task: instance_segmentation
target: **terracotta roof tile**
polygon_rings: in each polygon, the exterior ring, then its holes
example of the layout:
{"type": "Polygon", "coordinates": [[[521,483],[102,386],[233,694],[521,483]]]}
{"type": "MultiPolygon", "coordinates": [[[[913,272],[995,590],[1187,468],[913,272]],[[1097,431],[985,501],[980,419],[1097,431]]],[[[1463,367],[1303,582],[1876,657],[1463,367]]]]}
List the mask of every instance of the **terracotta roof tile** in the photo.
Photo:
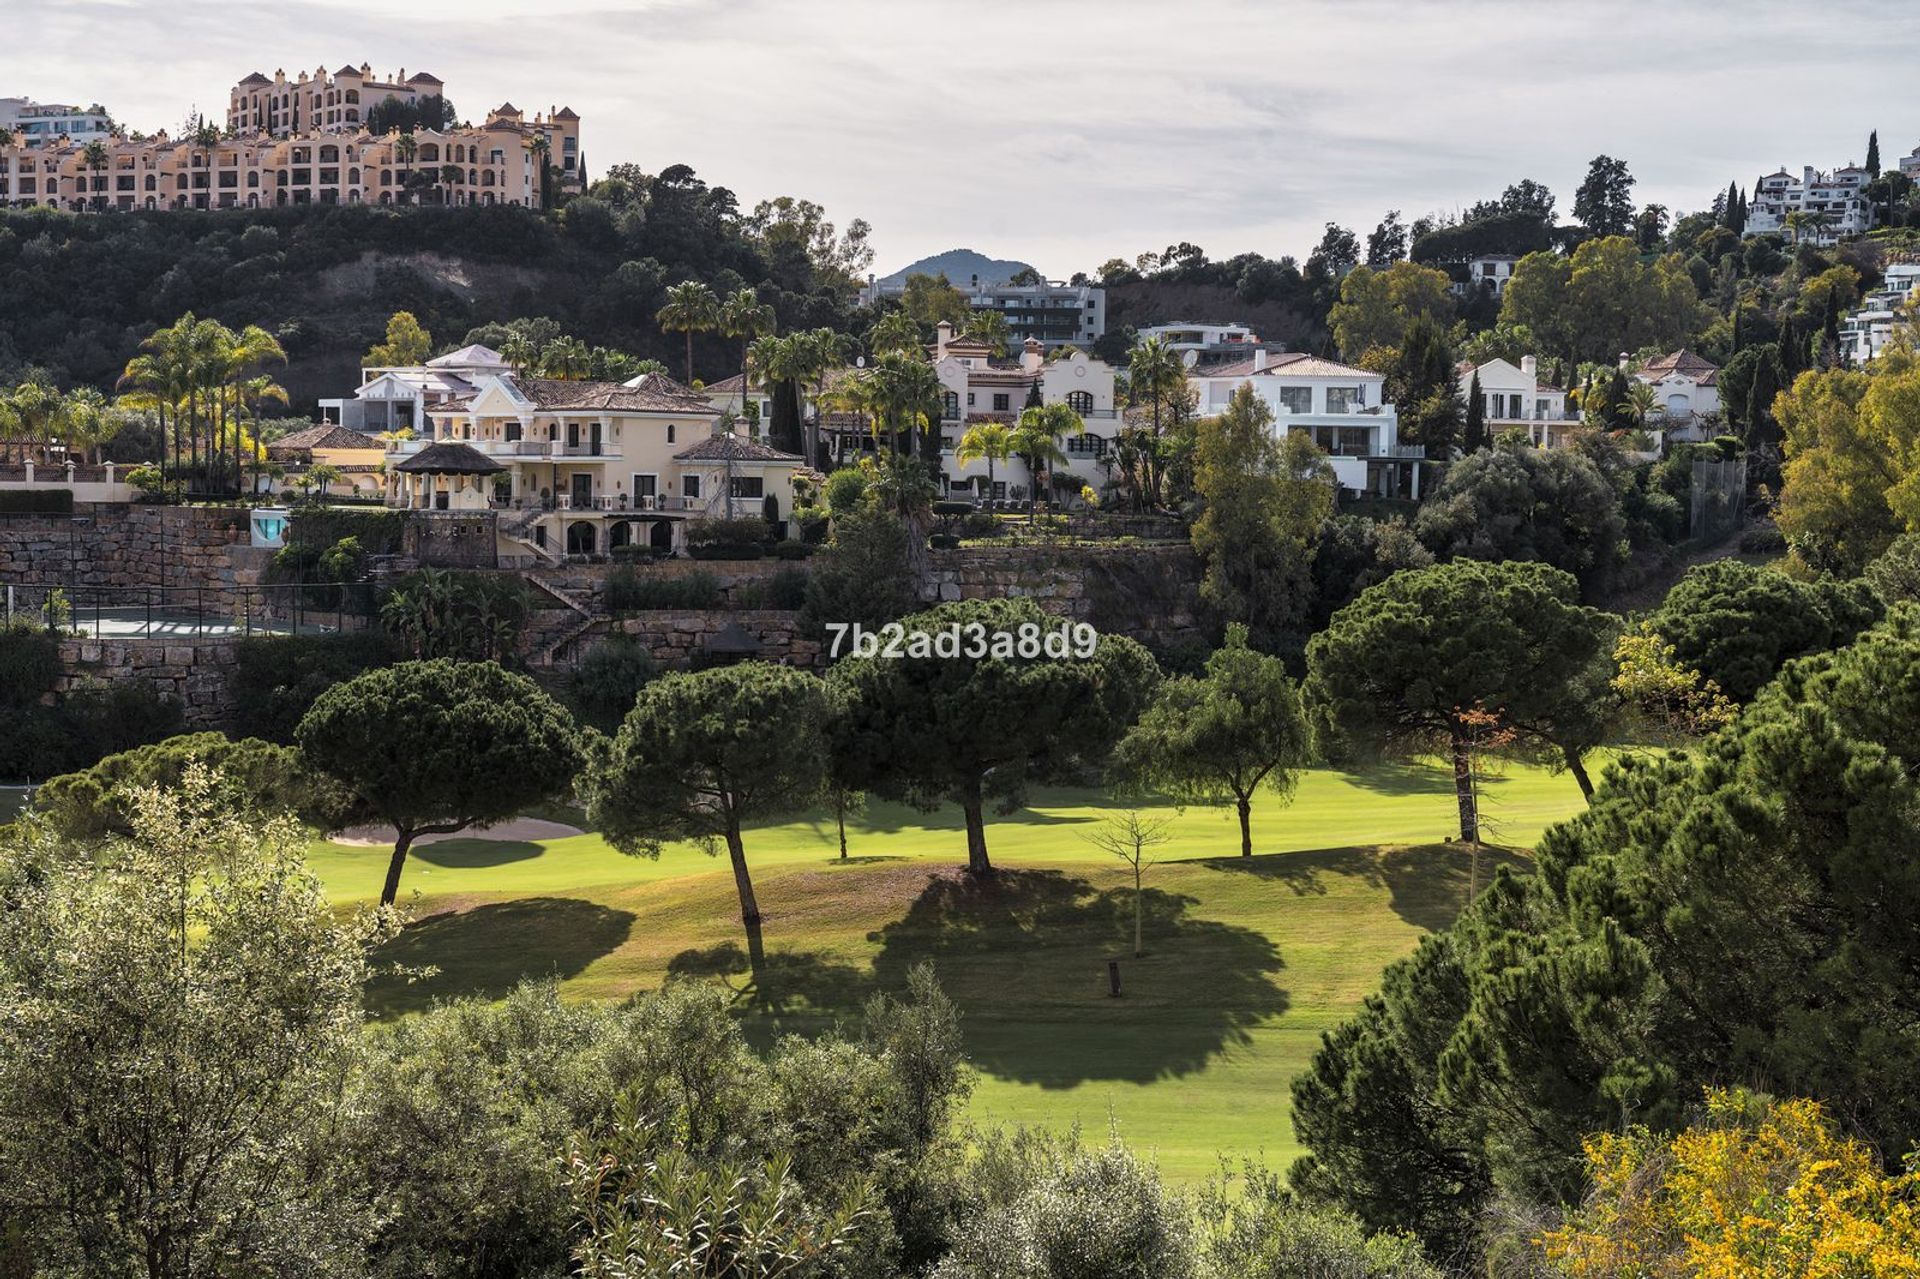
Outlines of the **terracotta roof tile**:
{"type": "Polygon", "coordinates": [[[805,460],[798,455],[781,452],[759,441],[728,434],[709,437],[674,455],[676,460],[689,461],[791,462],[799,463],[805,460]]]}

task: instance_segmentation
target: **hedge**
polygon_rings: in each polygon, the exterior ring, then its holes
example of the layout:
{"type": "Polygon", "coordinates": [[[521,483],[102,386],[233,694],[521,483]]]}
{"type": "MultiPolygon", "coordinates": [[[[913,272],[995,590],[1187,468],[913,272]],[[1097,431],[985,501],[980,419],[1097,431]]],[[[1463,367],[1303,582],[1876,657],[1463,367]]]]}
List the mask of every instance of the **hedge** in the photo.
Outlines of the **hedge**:
{"type": "Polygon", "coordinates": [[[12,489],[0,490],[0,513],[22,513],[71,514],[74,509],[74,498],[72,490],[63,488],[47,489],[12,489]]]}

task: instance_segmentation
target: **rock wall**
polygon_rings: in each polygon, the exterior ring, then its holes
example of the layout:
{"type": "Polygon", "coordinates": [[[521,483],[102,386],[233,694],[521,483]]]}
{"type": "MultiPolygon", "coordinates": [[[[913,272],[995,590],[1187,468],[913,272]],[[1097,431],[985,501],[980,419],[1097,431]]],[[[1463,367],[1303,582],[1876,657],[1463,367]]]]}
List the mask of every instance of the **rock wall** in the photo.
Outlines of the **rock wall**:
{"type": "Polygon", "coordinates": [[[662,610],[637,613],[616,621],[612,629],[638,639],[664,667],[683,668],[708,665],[723,659],[710,651],[711,642],[732,627],[754,643],[757,657],[810,669],[823,665],[822,644],[802,636],[798,612],[782,610],[662,610]]]}
{"type": "Polygon", "coordinates": [[[927,602],[1000,598],[1031,597],[1050,613],[1089,622],[1103,632],[1126,635],[1157,649],[1207,642],[1210,628],[1198,591],[1203,567],[1189,546],[1075,546],[1063,547],[975,547],[929,552],[929,576],[920,593],[927,602]]]}
{"type": "Polygon", "coordinates": [[[423,566],[460,569],[493,569],[499,566],[495,513],[490,511],[446,512],[416,511],[410,513],[402,528],[402,554],[423,566]]]}
{"type": "Polygon", "coordinates": [[[235,710],[228,680],[237,662],[239,637],[226,637],[185,642],[175,639],[63,639],[59,646],[63,672],[54,685],[57,696],[92,685],[143,681],[182,704],[188,724],[195,728],[218,728],[229,722],[235,710]]]}
{"type": "Polygon", "coordinates": [[[251,548],[247,512],[235,509],[103,504],[77,509],[73,516],[13,516],[0,518],[0,583],[101,588],[151,587],[212,588],[257,585],[272,553],[251,548]]]}

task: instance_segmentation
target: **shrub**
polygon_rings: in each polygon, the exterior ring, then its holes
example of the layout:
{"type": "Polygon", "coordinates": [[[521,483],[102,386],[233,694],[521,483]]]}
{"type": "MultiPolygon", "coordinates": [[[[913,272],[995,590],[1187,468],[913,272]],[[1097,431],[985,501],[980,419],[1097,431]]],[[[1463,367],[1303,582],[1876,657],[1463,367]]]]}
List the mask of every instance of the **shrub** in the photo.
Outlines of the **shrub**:
{"type": "Polygon", "coordinates": [[[749,560],[764,556],[769,527],[763,520],[752,518],[733,519],[701,519],[688,523],[685,534],[687,550],[691,558],[709,560],[749,560]]]}
{"type": "Polygon", "coordinates": [[[46,489],[0,490],[0,513],[28,513],[71,514],[74,508],[73,493],[69,488],[46,489]]]}
{"type": "Polygon", "coordinates": [[[1898,602],[1920,600],[1920,533],[1907,533],[1898,538],[1877,559],[1870,563],[1864,575],[1866,581],[1889,607],[1898,602]]]}
{"type": "Polygon", "coordinates": [[[804,609],[809,625],[819,632],[830,622],[858,623],[873,628],[909,613],[915,603],[915,583],[910,557],[910,534],[906,525],[888,510],[864,509],[835,518],[833,543],[816,559],[806,591],[804,609]]]}
{"type": "Polygon", "coordinates": [[[963,520],[961,526],[962,535],[967,538],[978,539],[996,538],[1004,535],[1007,526],[1000,520],[987,512],[970,511],[963,520]]]}
{"type": "Polygon", "coordinates": [[[936,533],[929,536],[929,545],[932,549],[941,550],[957,549],[961,543],[961,538],[957,535],[945,533],[936,533]]]}
{"type": "Polygon", "coordinates": [[[852,513],[864,505],[870,482],[868,474],[857,467],[847,467],[835,471],[828,475],[823,485],[822,496],[829,512],[836,517],[852,513]]]}
{"type": "Polygon", "coordinates": [[[806,571],[786,565],[770,578],[744,584],[733,591],[729,603],[738,609],[763,608],[786,610],[799,610],[804,603],[809,575],[806,571]]]}
{"type": "Polygon", "coordinates": [[[399,654],[390,638],[377,630],[326,635],[264,636],[245,639],[238,645],[236,666],[228,681],[237,709],[233,727],[243,736],[278,743],[291,743],[299,721],[321,692],[368,669],[393,663],[399,654]]]}
{"type": "Polygon", "coordinates": [[[610,735],[616,732],[642,689],[660,675],[660,668],[649,650],[630,635],[614,634],[588,651],[567,678],[565,694],[579,720],[610,735]]]}
{"type": "Polygon", "coordinates": [[[605,592],[605,604],[610,613],[675,609],[711,609],[719,606],[724,599],[716,577],[708,573],[700,572],[671,576],[657,576],[640,573],[627,566],[618,566],[608,575],[605,592]]]}
{"type": "Polygon", "coordinates": [[[1768,523],[1758,525],[1743,532],[1739,543],[1740,553],[1762,555],[1785,554],[1787,547],[1785,536],[1776,525],[1768,523]]]}
{"type": "Polygon", "coordinates": [[[774,558],[789,561],[805,560],[812,552],[812,548],[802,540],[788,539],[776,543],[772,549],[774,558]]]}

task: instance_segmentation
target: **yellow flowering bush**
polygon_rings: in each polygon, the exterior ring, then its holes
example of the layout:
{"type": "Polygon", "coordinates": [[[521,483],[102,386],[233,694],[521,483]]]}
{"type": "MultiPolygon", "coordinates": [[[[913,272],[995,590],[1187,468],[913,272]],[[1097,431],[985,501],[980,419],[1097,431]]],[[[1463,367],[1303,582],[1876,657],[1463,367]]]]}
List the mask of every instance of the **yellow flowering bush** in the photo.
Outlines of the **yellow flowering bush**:
{"type": "Polygon", "coordinates": [[[1586,1205],[1539,1241],[1546,1260],[1574,1279],[1920,1279],[1920,1166],[1888,1176],[1869,1147],[1839,1135],[1819,1104],[1808,1100],[1773,1101],[1741,1090],[1710,1090],[1705,1121],[1668,1139],[1642,1129],[1593,1137],[1585,1144],[1593,1190],[1586,1205]]]}

